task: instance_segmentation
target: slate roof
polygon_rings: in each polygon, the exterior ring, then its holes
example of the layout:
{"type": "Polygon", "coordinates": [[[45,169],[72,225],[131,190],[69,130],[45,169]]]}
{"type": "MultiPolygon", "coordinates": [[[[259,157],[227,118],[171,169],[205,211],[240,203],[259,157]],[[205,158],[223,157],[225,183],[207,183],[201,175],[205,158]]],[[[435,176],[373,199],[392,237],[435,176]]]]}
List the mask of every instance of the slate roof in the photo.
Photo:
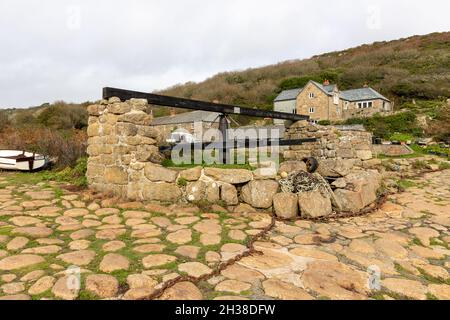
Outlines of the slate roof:
{"type": "Polygon", "coordinates": [[[344,91],[340,92],[340,97],[344,100],[351,101],[349,102],[366,100],[381,99],[386,101],[390,101],[388,99],[379,93],[375,90],[369,87],[367,88],[363,88],[344,91]]]}
{"type": "MultiPolygon", "coordinates": [[[[339,92],[341,99],[352,102],[357,101],[361,101],[379,99],[390,101],[375,90],[369,87],[366,88],[354,89],[339,92]]],[[[286,90],[281,92],[274,101],[275,102],[294,100],[296,99],[303,89],[304,88],[298,88],[296,89],[286,90]]],[[[310,81],[326,94],[328,95],[332,95],[336,87],[336,84],[324,85],[314,81],[310,81]]]]}
{"type": "Polygon", "coordinates": [[[297,89],[286,90],[282,91],[276,98],[274,101],[274,102],[287,101],[291,100],[295,100],[299,94],[303,89],[304,88],[295,88],[297,89]]]}
{"type": "Polygon", "coordinates": [[[321,90],[325,92],[326,94],[331,95],[336,86],[335,84],[327,85],[323,85],[315,81],[310,81],[314,84],[321,90]]]}
{"type": "Polygon", "coordinates": [[[153,121],[151,125],[153,126],[173,124],[192,123],[201,121],[204,122],[209,122],[211,123],[219,120],[218,119],[219,113],[205,111],[197,110],[199,111],[188,112],[177,114],[173,116],[168,116],[156,118],[153,121]]]}

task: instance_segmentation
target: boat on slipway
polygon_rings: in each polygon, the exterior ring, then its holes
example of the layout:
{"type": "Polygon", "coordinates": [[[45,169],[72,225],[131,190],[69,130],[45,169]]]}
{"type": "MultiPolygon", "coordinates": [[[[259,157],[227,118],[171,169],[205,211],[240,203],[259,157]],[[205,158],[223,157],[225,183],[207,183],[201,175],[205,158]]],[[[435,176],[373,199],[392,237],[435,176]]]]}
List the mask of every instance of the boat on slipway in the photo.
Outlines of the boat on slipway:
{"type": "Polygon", "coordinates": [[[28,171],[32,171],[41,169],[45,167],[48,163],[48,158],[43,155],[31,152],[22,151],[18,150],[0,150],[0,170],[9,170],[28,171]]]}

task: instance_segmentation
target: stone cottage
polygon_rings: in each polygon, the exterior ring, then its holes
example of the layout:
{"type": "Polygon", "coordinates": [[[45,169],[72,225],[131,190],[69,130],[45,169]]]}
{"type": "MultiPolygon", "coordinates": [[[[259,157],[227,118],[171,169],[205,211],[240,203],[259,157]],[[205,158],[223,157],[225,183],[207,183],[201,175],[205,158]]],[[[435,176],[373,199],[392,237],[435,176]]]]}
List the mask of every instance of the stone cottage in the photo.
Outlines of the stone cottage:
{"type": "MultiPolygon", "coordinates": [[[[173,113],[169,116],[155,118],[151,124],[151,126],[155,127],[161,134],[162,138],[168,138],[172,132],[178,129],[182,129],[194,135],[194,124],[196,123],[201,126],[203,132],[208,129],[213,128],[218,128],[219,120],[219,113],[197,110],[199,111],[188,112],[176,114],[173,113]]],[[[195,137],[202,141],[202,137],[195,137]]]]}
{"type": "MultiPolygon", "coordinates": [[[[282,112],[292,113],[310,116],[312,122],[316,122],[325,120],[334,121],[339,121],[355,117],[362,117],[371,116],[377,113],[389,113],[393,110],[391,101],[372,88],[368,87],[343,91],[340,91],[336,84],[330,84],[327,80],[322,84],[310,80],[305,87],[291,90],[286,90],[280,93],[274,102],[274,110],[282,112]]],[[[276,124],[286,123],[283,120],[275,120],[276,124]]]]}

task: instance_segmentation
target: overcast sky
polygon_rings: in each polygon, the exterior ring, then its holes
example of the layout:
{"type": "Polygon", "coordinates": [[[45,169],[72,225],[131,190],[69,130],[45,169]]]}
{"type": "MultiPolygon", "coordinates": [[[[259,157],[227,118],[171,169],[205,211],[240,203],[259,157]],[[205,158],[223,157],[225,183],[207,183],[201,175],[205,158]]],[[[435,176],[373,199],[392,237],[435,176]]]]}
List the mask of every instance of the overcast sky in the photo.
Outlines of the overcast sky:
{"type": "Polygon", "coordinates": [[[272,0],[73,0],[0,0],[0,107],[21,107],[62,100],[77,102],[100,99],[103,86],[112,86],[145,91],[151,91],[188,81],[201,81],[219,72],[236,70],[271,64],[290,59],[306,58],[318,54],[381,40],[389,40],[419,34],[450,30],[450,1],[446,0],[357,0],[272,0]]]}

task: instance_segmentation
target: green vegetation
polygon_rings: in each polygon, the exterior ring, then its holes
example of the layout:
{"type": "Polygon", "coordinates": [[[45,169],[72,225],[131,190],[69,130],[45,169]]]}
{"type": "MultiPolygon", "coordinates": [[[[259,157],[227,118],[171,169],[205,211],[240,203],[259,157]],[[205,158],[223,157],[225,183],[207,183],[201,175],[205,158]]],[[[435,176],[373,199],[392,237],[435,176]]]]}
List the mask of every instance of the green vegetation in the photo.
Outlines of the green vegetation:
{"type": "Polygon", "coordinates": [[[397,184],[400,188],[405,189],[411,188],[416,186],[416,183],[410,180],[402,179],[397,181],[397,184]]]}
{"type": "Polygon", "coordinates": [[[177,85],[160,92],[176,96],[210,101],[217,100],[223,103],[237,103],[251,107],[270,106],[276,96],[281,90],[302,87],[310,80],[321,82],[326,79],[333,83],[337,83],[342,90],[360,87],[367,84],[395,101],[396,105],[400,106],[405,102],[410,102],[414,99],[431,100],[439,100],[443,97],[450,97],[450,85],[447,78],[450,58],[449,42],[450,32],[413,37],[387,42],[377,42],[370,45],[365,45],[338,52],[332,52],[316,56],[309,59],[288,61],[268,66],[241,71],[220,73],[200,83],[191,82],[177,85]]]}
{"type": "MultiPolygon", "coordinates": [[[[207,167],[226,169],[241,169],[254,170],[255,168],[248,164],[208,164],[204,163],[200,166],[207,167]]],[[[170,159],[165,159],[162,163],[163,167],[174,168],[186,168],[184,169],[193,168],[199,166],[198,164],[176,164],[170,159]]]]}
{"type": "Polygon", "coordinates": [[[422,170],[426,168],[427,168],[427,162],[421,160],[417,160],[412,163],[413,170],[414,169],[422,170]]]}
{"type": "Polygon", "coordinates": [[[393,133],[395,134],[391,135],[389,139],[392,141],[397,141],[401,142],[414,141],[414,137],[413,136],[409,134],[399,133],[393,133]]]}
{"type": "MultiPolygon", "coordinates": [[[[87,180],[85,175],[87,168],[87,158],[83,157],[77,161],[75,166],[71,167],[67,167],[62,170],[47,170],[31,173],[18,173],[11,176],[9,182],[17,185],[26,184],[36,184],[41,182],[50,181],[65,182],[80,187],[87,187],[87,180]]],[[[57,189],[55,192],[57,193],[57,189]]]]}
{"type": "Polygon", "coordinates": [[[187,180],[183,178],[179,178],[177,182],[177,184],[178,186],[183,187],[187,186],[187,180]]]}
{"type": "Polygon", "coordinates": [[[326,126],[331,125],[331,121],[327,120],[321,120],[323,121],[319,121],[318,124],[324,126],[326,126]]]}
{"type": "Polygon", "coordinates": [[[388,139],[395,134],[403,133],[412,136],[421,137],[423,134],[423,129],[418,126],[416,120],[417,118],[415,113],[411,111],[409,111],[387,116],[381,116],[379,113],[370,118],[354,118],[346,120],[343,124],[349,125],[360,124],[364,125],[366,129],[373,132],[375,136],[388,139]]]}
{"type": "Polygon", "coordinates": [[[442,170],[446,170],[450,169],[450,163],[442,162],[441,162],[439,166],[439,169],[442,170]]]}

